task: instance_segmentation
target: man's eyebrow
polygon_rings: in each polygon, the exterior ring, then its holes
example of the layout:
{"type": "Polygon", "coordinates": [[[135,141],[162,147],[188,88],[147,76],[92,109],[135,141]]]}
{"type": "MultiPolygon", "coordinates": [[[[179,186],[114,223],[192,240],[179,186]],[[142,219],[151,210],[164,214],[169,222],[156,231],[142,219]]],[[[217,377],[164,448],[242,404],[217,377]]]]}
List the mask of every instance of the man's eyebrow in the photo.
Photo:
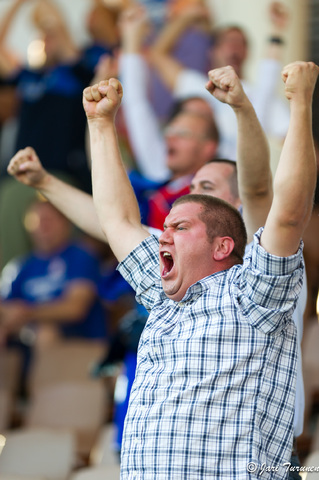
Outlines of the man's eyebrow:
{"type": "Polygon", "coordinates": [[[182,223],[188,223],[188,224],[192,222],[188,219],[183,218],[175,221],[170,222],[170,226],[175,227],[181,224],[182,223]]]}
{"type": "MultiPolygon", "coordinates": [[[[200,186],[209,185],[210,185],[214,186],[215,184],[216,183],[210,180],[200,180],[199,183],[200,186]]],[[[195,187],[195,186],[194,182],[191,182],[190,187],[195,187]]]]}
{"type": "Polygon", "coordinates": [[[214,185],[215,183],[214,181],[208,180],[201,180],[200,183],[201,185],[206,184],[214,185]]]}

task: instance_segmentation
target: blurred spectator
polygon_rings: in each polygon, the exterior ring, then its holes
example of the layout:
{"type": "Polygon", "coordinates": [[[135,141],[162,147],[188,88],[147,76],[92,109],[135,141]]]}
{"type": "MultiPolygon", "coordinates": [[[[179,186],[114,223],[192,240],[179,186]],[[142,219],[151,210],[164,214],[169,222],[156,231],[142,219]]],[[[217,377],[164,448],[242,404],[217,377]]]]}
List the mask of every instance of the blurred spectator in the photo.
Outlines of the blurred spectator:
{"type": "Polygon", "coordinates": [[[121,15],[120,26],[122,42],[122,48],[120,60],[120,75],[125,93],[123,101],[123,111],[133,151],[139,170],[146,178],[164,183],[149,199],[149,210],[146,222],[151,227],[162,228],[163,223],[173,201],[180,196],[189,192],[189,185],[192,177],[197,170],[215,155],[218,143],[218,134],[210,109],[203,100],[199,99],[202,109],[204,104],[205,112],[184,107],[167,125],[163,134],[158,119],[147,96],[147,65],[142,54],[142,47],[148,28],[148,15],[142,7],[138,6],[127,10],[121,15]],[[211,113],[207,116],[207,109],[211,113]]]}
{"type": "MultiPolygon", "coordinates": [[[[173,18],[179,15],[180,11],[190,5],[203,5],[205,0],[103,0],[104,3],[114,10],[121,13],[135,7],[141,6],[145,11],[150,21],[150,28],[144,40],[143,45],[146,55],[149,46],[153,43],[157,36],[168,20],[173,18]]],[[[173,49],[173,54],[176,59],[188,67],[206,73],[209,65],[209,59],[208,54],[211,40],[210,36],[211,30],[211,22],[208,15],[206,18],[202,19],[195,25],[190,25],[181,35],[173,49]]],[[[174,100],[170,91],[163,82],[160,75],[150,66],[149,72],[148,93],[148,97],[157,116],[161,122],[165,122],[174,100]]]]}
{"type": "Polygon", "coordinates": [[[28,208],[24,223],[33,243],[33,252],[26,257],[15,259],[8,263],[2,273],[1,282],[1,330],[2,342],[20,346],[26,353],[26,369],[33,348],[43,346],[59,338],[80,338],[107,341],[107,321],[104,310],[97,294],[100,276],[100,265],[98,259],[78,242],[72,240],[72,227],[69,221],[48,202],[37,201],[28,208]]]}
{"type": "MultiPolygon", "coordinates": [[[[6,165],[11,157],[18,149],[31,145],[37,149],[46,167],[70,183],[75,184],[85,191],[91,191],[90,174],[85,146],[86,121],[82,106],[82,91],[90,82],[94,74],[95,63],[100,54],[110,50],[104,43],[102,51],[92,53],[93,46],[81,51],[72,38],[65,20],[54,2],[47,0],[39,0],[32,5],[31,19],[39,34],[39,38],[29,46],[29,51],[37,52],[37,56],[29,57],[29,63],[25,64],[6,46],[6,40],[16,16],[27,4],[27,0],[14,0],[1,21],[0,30],[0,71],[2,83],[15,88],[18,102],[18,108],[16,116],[16,126],[9,144],[6,127],[1,147],[1,154],[0,242],[2,254],[2,267],[14,256],[30,252],[30,245],[24,231],[22,223],[25,205],[32,198],[33,192],[22,186],[13,185],[12,180],[5,175],[6,165]]],[[[107,18],[95,14],[92,9],[90,16],[90,32],[96,34],[96,41],[100,41],[101,26],[97,27],[96,17],[103,23],[107,18]]],[[[115,40],[108,37],[112,48],[115,40]]]]}
{"type": "Polygon", "coordinates": [[[130,393],[134,381],[137,359],[138,343],[148,317],[148,312],[143,306],[135,302],[135,306],[122,317],[105,356],[94,367],[91,373],[93,377],[105,377],[117,375],[114,394],[114,413],[113,420],[115,428],[115,433],[113,441],[113,448],[120,455],[125,416],[127,411],[130,393]]]}
{"type": "MultiPolygon", "coordinates": [[[[225,105],[206,92],[203,86],[207,81],[207,77],[196,70],[192,70],[182,63],[177,62],[172,52],[175,45],[185,30],[207,16],[207,11],[201,6],[190,6],[181,11],[161,32],[152,48],[150,58],[162,79],[174,94],[175,98],[185,98],[191,96],[200,96],[208,100],[213,107],[216,121],[221,137],[219,155],[225,158],[236,159],[236,122],[234,113],[225,105]]],[[[253,104],[260,121],[267,135],[275,137],[281,140],[285,137],[287,131],[289,119],[289,111],[288,107],[276,92],[282,66],[281,61],[282,50],[285,42],[284,35],[288,20],[288,10],[279,2],[272,2],[269,15],[271,27],[266,57],[261,63],[257,78],[256,84],[252,85],[246,79],[243,83],[246,92],[253,104]]],[[[216,68],[231,65],[241,79],[243,75],[243,67],[249,51],[248,40],[244,31],[237,26],[228,26],[216,30],[212,38],[212,45],[210,61],[210,68],[216,68]]]]}
{"type": "Polygon", "coordinates": [[[32,20],[40,35],[37,45],[40,53],[37,57],[29,58],[29,64],[25,65],[18,62],[6,47],[5,41],[15,16],[25,1],[16,0],[9,9],[0,26],[0,42],[2,61],[1,75],[3,79],[16,86],[20,106],[17,119],[18,125],[18,131],[13,151],[30,144],[34,145],[40,153],[47,168],[65,173],[73,177],[83,185],[89,183],[86,178],[88,172],[83,143],[83,133],[85,129],[85,121],[82,110],[81,101],[82,90],[92,78],[92,70],[87,69],[83,63],[78,48],[72,39],[65,21],[56,6],[47,0],[38,1],[32,10],[32,20]]]}
{"type": "MultiPolygon", "coordinates": [[[[208,11],[206,16],[190,25],[181,33],[180,37],[172,49],[172,55],[177,61],[182,63],[185,67],[199,71],[206,75],[209,68],[209,52],[211,44],[211,40],[212,22],[208,11]]],[[[148,0],[140,0],[141,3],[146,5],[151,20],[155,25],[155,31],[150,42],[154,41],[167,22],[176,18],[186,9],[192,6],[196,6],[203,7],[205,4],[204,0],[148,0]],[[162,22],[159,23],[155,13],[158,12],[158,5],[165,5],[162,9],[162,22]]],[[[174,102],[174,97],[163,81],[161,75],[150,65],[149,97],[155,111],[160,121],[165,122],[174,102]]]]}
{"type": "Polygon", "coordinates": [[[114,411],[112,420],[115,427],[115,432],[113,440],[113,447],[116,452],[120,454],[124,423],[126,413],[131,389],[135,376],[135,372],[137,359],[137,350],[140,337],[148,317],[148,313],[144,307],[138,304],[135,298],[135,292],[114,267],[118,264],[116,262],[108,268],[104,270],[101,280],[99,292],[100,297],[110,311],[116,311],[116,323],[113,322],[113,327],[109,345],[103,358],[92,368],[91,373],[93,377],[111,378],[115,376],[117,378],[114,391],[114,411]],[[119,311],[123,314],[119,317],[118,315],[119,311]]]}

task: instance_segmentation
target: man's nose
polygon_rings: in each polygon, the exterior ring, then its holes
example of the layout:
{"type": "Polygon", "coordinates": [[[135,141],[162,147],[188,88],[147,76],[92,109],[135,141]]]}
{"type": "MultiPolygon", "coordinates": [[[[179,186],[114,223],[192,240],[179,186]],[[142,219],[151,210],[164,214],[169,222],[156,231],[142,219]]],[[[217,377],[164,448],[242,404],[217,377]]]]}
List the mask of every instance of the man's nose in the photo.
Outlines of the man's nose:
{"type": "Polygon", "coordinates": [[[169,244],[167,243],[172,243],[172,234],[169,229],[165,229],[159,238],[159,243],[162,245],[169,244]]]}

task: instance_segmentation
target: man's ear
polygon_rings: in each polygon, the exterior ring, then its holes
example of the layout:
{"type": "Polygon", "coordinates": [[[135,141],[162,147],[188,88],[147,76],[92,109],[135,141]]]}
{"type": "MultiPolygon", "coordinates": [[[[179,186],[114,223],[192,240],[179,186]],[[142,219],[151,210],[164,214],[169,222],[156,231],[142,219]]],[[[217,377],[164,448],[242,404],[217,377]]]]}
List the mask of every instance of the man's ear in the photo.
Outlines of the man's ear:
{"type": "Polygon", "coordinates": [[[229,257],[233,250],[235,245],[234,240],[230,237],[217,237],[214,242],[213,259],[216,261],[221,261],[229,257]]]}

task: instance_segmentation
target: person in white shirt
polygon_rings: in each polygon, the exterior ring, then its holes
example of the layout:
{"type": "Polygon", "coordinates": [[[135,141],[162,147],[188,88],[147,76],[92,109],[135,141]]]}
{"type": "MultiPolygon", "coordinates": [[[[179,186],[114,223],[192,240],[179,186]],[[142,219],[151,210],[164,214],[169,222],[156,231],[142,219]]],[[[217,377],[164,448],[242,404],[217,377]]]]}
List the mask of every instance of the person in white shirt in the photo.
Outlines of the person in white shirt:
{"type": "MultiPolygon", "coordinates": [[[[236,25],[226,26],[217,30],[213,38],[211,54],[211,68],[217,68],[229,65],[233,67],[241,80],[245,91],[254,106],[259,120],[267,136],[276,138],[282,141],[286,134],[289,122],[289,109],[287,105],[277,92],[279,74],[282,68],[281,58],[284,42],[283,35],[288,22],[288,10],[279,2],[273,2],[270,9],[271,33],[268,39],[269,47],[267,54],[260,64],[255,84],[247,81],[243,76],[244,63],[248,55],[248,40],[243,30],[236,25]]],[[[202,73],[195,70],[188,69],[178,62],[172,54],[172,50],[178,39],[184,30],[201,19],[208,12],[202,7],[197,6],[186,8],[164,28],[153,45],[149,56],[152,66],[156,68],[163,81],[172,92],[176,98],[185,98],[199,96],[210,102],[220,134],[219,156],[236,160],[236,119],[231,109],[207,94],[203,88],[204,77],[202,73]]]]}

